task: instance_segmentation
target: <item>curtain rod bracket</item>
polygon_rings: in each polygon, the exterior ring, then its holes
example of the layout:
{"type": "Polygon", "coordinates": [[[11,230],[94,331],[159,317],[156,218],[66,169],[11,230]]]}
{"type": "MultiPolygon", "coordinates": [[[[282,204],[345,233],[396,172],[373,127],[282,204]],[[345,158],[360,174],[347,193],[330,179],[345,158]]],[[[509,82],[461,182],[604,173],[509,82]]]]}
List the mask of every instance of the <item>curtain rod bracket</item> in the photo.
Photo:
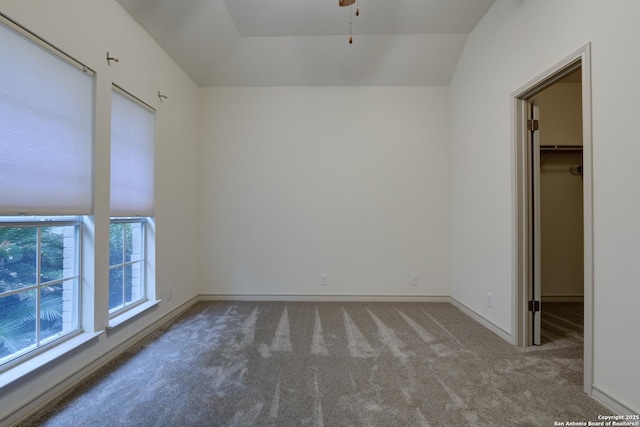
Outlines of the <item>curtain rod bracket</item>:
{"type": "Polygon", "coordinates": [[[106,55],[106,59],[108,63],[109,67],[111,65],[111,61],[118,62],[119,62],[119,59],[114,57],[111,57],[108,51],[107,51],[106,55]]]}
{"type": "Polygon", "coordinates": [[[163,99],[167,99],[169,98],[165,95],[161,94],[161,93],[158,89],[158,96],[160,100],[160,102],[163,102],[163,99]]]}

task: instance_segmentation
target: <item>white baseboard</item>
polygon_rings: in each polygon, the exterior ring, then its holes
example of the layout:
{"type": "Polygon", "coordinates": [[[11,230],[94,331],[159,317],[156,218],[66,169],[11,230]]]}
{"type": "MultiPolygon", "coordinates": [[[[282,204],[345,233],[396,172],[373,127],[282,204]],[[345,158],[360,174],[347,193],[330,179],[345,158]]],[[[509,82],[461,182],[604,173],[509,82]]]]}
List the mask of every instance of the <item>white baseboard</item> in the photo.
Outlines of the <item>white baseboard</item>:
{"type": "Polygon", "coordinates": [[[492,322],[482,316],[453,297],[449,297],[451,304],[452,304],[459,309],[464,313],[497,335],[511,344],[513,343],[513,338],[511,334],[492,322]]]}
{"type": "Polygon", "coordinates": [[[199,301],[264,301],[319,302],[419,302],[426,302],[451,303],[450,297],[437,295],[433,296],[419,295],[333,295],[293,294],[199,294],[199,301]]]}
{"type": "Polygon", "coordinates": [[[541,302],[577,302],[584,303],[584,295],[570,294],[565,294],[561,295],[541,295],[541,302]]]}
{"type": "Polygon", "coordinates": [[[14,411],[1,421],[0,424],[13,425],[23,421],[40,409],[45,406],[95,372],[103,366],[140,341],[153,332],[172,321],[194,304],[198,302],[197,296],[190,299],[153,323],[144,328],[125,341],[121,343],[93,361],[66,377],[50,388],[42,392],[31,400],[24,406],[14,411]]]}
{"type": "Polygon", "coordinates": [[[592,386],[592,398],[608,408],[619,415],[636,415],[640,413],[640,408],[636,408],[636,410],[632,410],[631,408],[615,399],[608,394],[594,386],[592,386]]]}

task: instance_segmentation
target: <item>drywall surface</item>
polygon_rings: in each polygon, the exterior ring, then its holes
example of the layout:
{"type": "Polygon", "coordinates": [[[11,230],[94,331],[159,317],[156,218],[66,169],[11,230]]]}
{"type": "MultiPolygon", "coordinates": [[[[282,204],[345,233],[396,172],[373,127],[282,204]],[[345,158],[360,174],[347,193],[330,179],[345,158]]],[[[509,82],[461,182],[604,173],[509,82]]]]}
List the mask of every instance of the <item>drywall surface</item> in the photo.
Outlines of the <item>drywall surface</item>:
{"type": "MultiPolygon", "coordinates": [[[[107,321],[108,299],[107,291],[108,285],[108,246],[109,166],[110,98],[111,82],[115,83],[156,108],[156,188],[155,205],[157,297],[165,299],[158,308],[123,326],[62,360],[13,386],[0,390],[0,424],[10,415],[76,371],[101,356],[183,303],[197,295],[197,178],[198,88],[183,72],[114,0],[91,2],[75,0],[44,1],[1,0],[0,5],[1,12],[96,71],[96,126],[94,180],[96,180],[94,198],[96,221],[102,223],[96,230],[97,259],[95,298],[96,307],[95,330],[103,329],[107,321]],[[108,51],[120,61],[108,65],[105,58],[108,51]],[[166,301],[168,286],[173,286],[173,300],[166,301]],[[169,98],[161,104],[157,95],[158,89],[169,98]]],[[[84,263],[95,262],[85,258],[84,263]]]]}
{"type": "Polygon", "coordinates": [[[201,205],[201,292],[205,294],[370,295],[448,295],[448,89],[444,87],[328,87],[283,87],[279,88],[206,88],[202,92],[201,205]],[[327,274],[326,286],[321,285],[321,274],[327,274]],[[412,285],[414,275],[418,276],[418,286],[412,285]]]}
{"type": "Polygon", "coordinates": [[[511,305],[515,263],[515,212],[512,122],[512,93],[589,42],[592,47],[593,139],[595,327],[594,334],[594,387],[636,412],[640,412],[640,368],[636,360],[640,350],[640,333],[626,325],[637,324],[637,302],[640,298],[638,253],[640,206],[638,195],[640,147],[637,143],[638,97],[640,90],[640,45],[633,42],[639,35],[637,21],[640,11],[640,2],[633,0],[618,0],[607,2],[596,0],[498,0],[470,35],[451,83],[451,283],[453,296],[491,321],[510,331],[512,316],[511,305]],[[492,289],[495,299],[493,310],[485,306],[485,293],[492,289]]]}
{"type": "Polygon", "coordinates": [[[582,165],[582,157],[581,153],[553,152],[541,152],[540,180],[541,286],[542,297],[580,297],[584,295],[584,260],[583,197],[583,179],[581,175],[574,175],[578,166],[582,165]]]}

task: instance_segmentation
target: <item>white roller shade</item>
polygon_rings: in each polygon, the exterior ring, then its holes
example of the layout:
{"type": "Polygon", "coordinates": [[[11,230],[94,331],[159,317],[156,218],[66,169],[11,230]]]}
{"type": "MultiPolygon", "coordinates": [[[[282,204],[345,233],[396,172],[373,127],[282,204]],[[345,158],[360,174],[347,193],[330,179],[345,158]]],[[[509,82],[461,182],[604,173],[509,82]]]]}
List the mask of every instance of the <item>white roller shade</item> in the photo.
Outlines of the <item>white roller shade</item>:
{"type": "Polygon", "coordinates": [[[154,131],[155,115],[154,111],[114,87],[112,94],[111,135],[111,216],[152,216],[154,209],[154,131]]]}
{"type": "Polygon", "coordinates": [[[51,52],[52,48],[46,49],[0,23],[0,214],[32,214],[36,215],[89,214],[92,209],[92,163],[94,94],[92,73],[81,69],[51,52]]]}

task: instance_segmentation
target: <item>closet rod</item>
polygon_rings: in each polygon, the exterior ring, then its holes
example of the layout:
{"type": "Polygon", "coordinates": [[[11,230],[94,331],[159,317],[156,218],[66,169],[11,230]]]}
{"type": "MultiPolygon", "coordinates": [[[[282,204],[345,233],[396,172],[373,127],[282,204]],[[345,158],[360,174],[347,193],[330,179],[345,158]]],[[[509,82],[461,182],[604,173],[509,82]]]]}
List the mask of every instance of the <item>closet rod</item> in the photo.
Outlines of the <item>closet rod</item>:
{"type": "Polygon", "coordinates": [[[540,150],[545,151],[582,151],[584,147],[580,146],[560,145],[542,145],[541,147],[540,145],[540,150]]]}

